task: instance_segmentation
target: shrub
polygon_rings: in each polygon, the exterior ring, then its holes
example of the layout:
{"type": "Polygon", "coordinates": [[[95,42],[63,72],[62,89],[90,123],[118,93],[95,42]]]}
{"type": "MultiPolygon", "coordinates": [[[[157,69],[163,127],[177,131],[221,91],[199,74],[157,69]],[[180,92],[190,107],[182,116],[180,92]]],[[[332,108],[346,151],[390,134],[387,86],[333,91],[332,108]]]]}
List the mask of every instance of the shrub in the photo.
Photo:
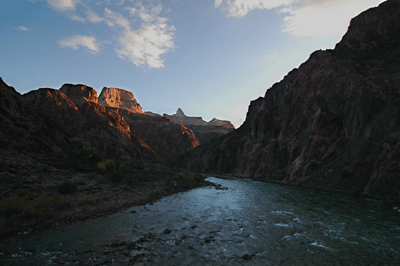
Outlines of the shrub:
{"type": "Polygon", "coordinates": [[[105,160],[107,161],[99,162],[97,163],[97,167],[100,169],[110,171],[114,171],[116,169],[116,165],[114,161],[109,159],[105,160]]]}
{"type": "Polygon", "coordinates": [[[76,191],[78,187],[78,184],[74,182],[69,181],[65,181],[57,186],[56,188],[58,192],[64,194],[68,194],[72,193],[76,191]]]}
{"type": "Polygon", "coordinates": [[[82,206],[87,206],[90,202],[90,197],[88,196],[83,196],[78,199],[78,200],[82,206]]]}
{"type": "Polygon", "coordinates": [[[101,157],[95,150],[91,145],[90,143],[85,141],[81,138],[73,138],[71,139],[70,140],[70,146],[68,151],[70,155],[79,159],[82,160],[92,163],[96,163],[100,161],[101,161],[101,157]]]}
{"type": "Polygon", "coordinates": [[[67,199],[59,194],[58,193],[51,195],[43,194],[36,198],[30,201],[28,195],[23,196],[23,197],[16,195],[0,200],[0,216],[4,216],[5,224],[9,226],[17,227],[31,219],[35,218],[38,220],[51,217],[57,209],[58,210],[63,209],[70,205],[71,200],[67,199]]]}
{"type": "Polygon", "coordinates": [[[187,176],[183,178],[183,182],[181,184],[182,187],[190,188],[194,186],[196,184],[204,180],[205,178],[202,174],[198,173],[194,173],[190,172],[187,176]]]}
{"type": "Polygon", "coordinates": [[[120,164],[118,170],[124,173],[126,173],[128,169],[127,165],[123,163],[124,164],[120,164]]]}
{"type": "Polygon", "coordinates": [[[190,172],[189,175],[190,176],[194,179],[195,183],[197,183],[203,181],[205,178],[202,174],[198,173],[194,173],[190,172]]]}

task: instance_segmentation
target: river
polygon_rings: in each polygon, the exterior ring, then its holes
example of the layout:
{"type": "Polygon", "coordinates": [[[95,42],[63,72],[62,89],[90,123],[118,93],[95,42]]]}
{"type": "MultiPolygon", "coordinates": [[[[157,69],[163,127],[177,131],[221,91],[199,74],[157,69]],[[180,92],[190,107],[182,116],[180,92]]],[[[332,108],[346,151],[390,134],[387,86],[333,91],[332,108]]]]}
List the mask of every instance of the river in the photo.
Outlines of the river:
{"type": "Polygon", "coordinates": [[[60,229],[41,233],[28,238],[19,238],[0,242],[0,265],[264,265],[400,265],[400,205],[358,196],[280,185],[230,177],[208,177],[208,181],[216,183],[228,189],[200,188],[166,197],[150,205],[132,207],[123,212],[109,216],[75,223],[60,229]]]}

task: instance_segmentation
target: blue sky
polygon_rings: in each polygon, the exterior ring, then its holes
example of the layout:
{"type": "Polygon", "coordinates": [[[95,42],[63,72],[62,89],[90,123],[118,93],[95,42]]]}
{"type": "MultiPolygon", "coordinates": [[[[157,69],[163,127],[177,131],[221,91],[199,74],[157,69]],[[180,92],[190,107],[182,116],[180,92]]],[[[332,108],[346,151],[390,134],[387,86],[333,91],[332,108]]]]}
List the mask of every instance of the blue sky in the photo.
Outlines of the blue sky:
{"type": "Polygon", "coordinates": [[[180,107],[188,116],[202,116],[207,122],[213,118],[230,120],[237,128],[243,123],[250,101],[264,95],[266,90],[279,81],[291,70],[307,60],[312,52],[319,49],[332,49],[345,33],[352,17],[369,8],[380,4],[382,0],[279,0],[156,0],[132,1],[128,0],[15,0],[2,3],[3,13],[0,19],[0,75],[6,83],[21,93],[44,87],[59,89],[64,83],[85,84],[94,88],[99,94],[104,86],[121,88],[132,92],[145,111],[172,114],[180,107]]]}

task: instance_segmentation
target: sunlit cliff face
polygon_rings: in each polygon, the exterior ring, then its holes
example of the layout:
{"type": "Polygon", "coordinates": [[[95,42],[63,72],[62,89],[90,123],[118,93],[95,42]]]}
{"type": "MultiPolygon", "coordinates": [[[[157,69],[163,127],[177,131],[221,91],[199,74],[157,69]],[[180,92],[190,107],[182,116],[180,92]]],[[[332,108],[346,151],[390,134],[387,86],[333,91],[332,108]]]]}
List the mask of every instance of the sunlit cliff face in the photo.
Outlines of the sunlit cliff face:
{"type": "Polygon", "coordinates": [[[76,104],[87,102],[93,102],[97,103],[98,102],[97,93],[93,88],[88,86],[79,84],[77,85],[68,84],[64,84],[60,89],[60,91],[64,93],[76,104]]]}
{"type": "Polygon", "coordinates": [[[143,113],[142,108],[135,98],[132,92],[116,88],[110,88],[104,87],[99,97],[99,103],[105,106],[117,108],[124,109],[134,112],[143,113]]]}

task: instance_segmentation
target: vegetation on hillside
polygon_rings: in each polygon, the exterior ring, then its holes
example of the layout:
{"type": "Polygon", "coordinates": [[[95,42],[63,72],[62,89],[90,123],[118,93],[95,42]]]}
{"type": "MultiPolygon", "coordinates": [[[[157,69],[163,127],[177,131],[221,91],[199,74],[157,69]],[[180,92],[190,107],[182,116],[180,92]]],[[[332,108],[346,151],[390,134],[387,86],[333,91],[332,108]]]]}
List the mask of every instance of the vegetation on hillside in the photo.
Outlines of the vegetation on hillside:
{"type": "MultiPolygon", "coordinates": [[[[29,175],[14,170],[15,165],[9,165],[6,161],[0,160],[0,181],[7,181],[12,188],[6,197],[0,198],[0,235],[8,234],[14,232],[20,232],[29,228],[42,225],[45,220],[55,220],[76,215],[96,215],[103,212],[109,213],[120,208],[153,201],[168,194],[196,187],[204,183],[204,175],[180,170],[140,165],[136,163],[120,162],[109,159],[101,160],[101,156],[97,154],[90,144],[82,139],[70,139],[69,157],[61,161],[56,161],[43,164],[31,160],[32,164],[27,166],[29,175]],[[124,197],[129,197],[131,193],[136,193],[139,191],[143,191],[135,201],[131,199],[124,202],[124,197]],[[115,201],[115,195],[120,197],[115,201]]],[[[20,164],[22,160],[15,160],[20,164]]]]}

